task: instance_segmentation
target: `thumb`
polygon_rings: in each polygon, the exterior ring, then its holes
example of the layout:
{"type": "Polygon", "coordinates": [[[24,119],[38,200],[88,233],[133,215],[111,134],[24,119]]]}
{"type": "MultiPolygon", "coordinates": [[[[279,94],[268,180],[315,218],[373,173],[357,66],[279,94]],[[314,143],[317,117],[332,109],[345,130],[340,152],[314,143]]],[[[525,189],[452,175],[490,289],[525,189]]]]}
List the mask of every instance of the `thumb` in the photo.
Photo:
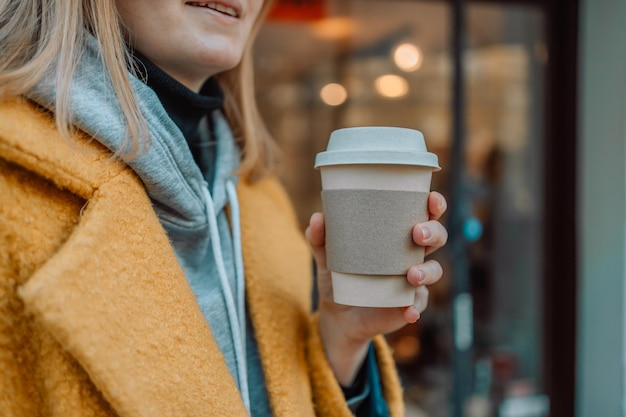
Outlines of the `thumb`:
{"type": "Polygon", "coordinates": [[[307,241],[312,250],[319,269],[324,270],[327,268],[326,261],[325,234],[325,221],[322,213],[317,212],[312,215],[308,226],[305,233],[307,241]]]}

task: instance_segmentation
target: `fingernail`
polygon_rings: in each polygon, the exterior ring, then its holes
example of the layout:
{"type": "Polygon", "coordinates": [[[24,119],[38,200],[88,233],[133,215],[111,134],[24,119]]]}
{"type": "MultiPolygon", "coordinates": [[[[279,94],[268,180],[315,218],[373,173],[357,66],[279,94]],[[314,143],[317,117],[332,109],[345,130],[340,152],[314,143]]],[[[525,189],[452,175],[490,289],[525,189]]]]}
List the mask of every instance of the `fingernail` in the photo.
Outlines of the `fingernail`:
{"type": "Polygon", "coordinates": [[[420,285],[424,282],[426,277],[425,275],[425,271],[421,269],[418,269],[417,272],[418,280],[417,280],[420,285]]]}
{"type": "Polygon", "coordinates": [[[426,241],[432,236],[432,233],[429,228],[425,227],[422,227],[423,240],[426,241]]]}

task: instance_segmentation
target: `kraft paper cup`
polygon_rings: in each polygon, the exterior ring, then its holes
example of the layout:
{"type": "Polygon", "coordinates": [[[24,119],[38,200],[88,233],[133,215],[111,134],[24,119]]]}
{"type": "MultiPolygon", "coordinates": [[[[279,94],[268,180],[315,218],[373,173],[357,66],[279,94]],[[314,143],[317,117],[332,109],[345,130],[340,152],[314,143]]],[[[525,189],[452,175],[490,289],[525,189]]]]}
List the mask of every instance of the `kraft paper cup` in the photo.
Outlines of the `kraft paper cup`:
{"type": "Polygon", "coordinates": [[[326,221],[326,246],[335,302],[347,305],[373,307],[395,307],[413,305],[416,289],[407,282],[406,275],[410,267],[424,262],[424,249],[412,241],[412,226],[428,219],[427,201],[433,170],[440,170],[436,154],[427,152],[423,136],[418,130],[393,127],[358,127],[335,130],[331,135],[327,150],[317,155],[315,165],[321,171],[323,204],[326,221]]]}

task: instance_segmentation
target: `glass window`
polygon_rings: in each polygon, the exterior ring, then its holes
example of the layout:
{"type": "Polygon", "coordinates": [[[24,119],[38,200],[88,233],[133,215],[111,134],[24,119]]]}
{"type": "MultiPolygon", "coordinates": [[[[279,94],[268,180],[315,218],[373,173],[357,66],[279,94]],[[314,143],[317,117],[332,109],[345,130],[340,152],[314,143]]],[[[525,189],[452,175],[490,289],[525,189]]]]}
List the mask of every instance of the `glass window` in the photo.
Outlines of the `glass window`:
{"type": "MultiPolygon", "coordinates": [[[[470,4],[467,8],[467,48],[464,55],[466,96],[466,169],[462,186],[467,204],[468,272],[473,303],[473,339],[471,368],[471,394],[463,404],[465,416],[540,416],[546,406],[542,372],[542,245],[542,194],[544,85],[543,72],[548,59],[544,37],[544,16],[539,10],[523,6],[470,4]],[[514,414],[534,407],[540,410],[537,414],[514,414]]],[[[312,212],[321,210],[319,172],[313,168],[315,155],[324,149],[332,129],[364,125],[384,125],[408,127],[423,131],[429,151],[437,153],[443,170],[433,175],[433,188],[447,195],[451,140],[452,72],[450,45],[450,4],[443,2],[392,0],[312,1],[280,1],[260,32],[255,51],[257,97],[263,117],[283,151],[282,177],[293,199],[303,230],[312,212]]],[[[453,407],[452,263],[449,254],[444,250],[435,255],[446,271],[440,283],[431,288],[429,307],[418,323],[388,336],[404,383],[409,416],[449,416],[453,407]]]]}

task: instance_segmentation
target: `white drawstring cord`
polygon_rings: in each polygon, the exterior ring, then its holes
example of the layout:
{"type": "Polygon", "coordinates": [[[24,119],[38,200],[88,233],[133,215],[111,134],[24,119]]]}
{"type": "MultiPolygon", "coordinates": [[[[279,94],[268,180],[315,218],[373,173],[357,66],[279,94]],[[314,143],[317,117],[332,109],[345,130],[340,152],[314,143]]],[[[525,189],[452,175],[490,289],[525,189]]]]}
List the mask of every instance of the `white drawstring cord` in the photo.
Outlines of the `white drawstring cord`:
{"type": "MultiPolygon", "coordinates": [[[[215,260],[228,314],[228,317],[232,332],[236,363],[241,395],[245,406],[250,414],[250,405],[248,385],[245,346],[245,315],[238,314],[236,306],[234,302],[232,289],[229,284],[223,259],[215,210],[211,196],[208,190],[208,185],[204,185],[203,192],[206,202],[206,209],[209,225],[211,241],[215,260]]],[[[235,203],[231,202],[231,209],[233,212],[233,224],[237,224],[233,229],[234,238],[239,244],[241,240],[239,232],[238,203],[235,195],[235,203]],[[235,209],[237,212],[237,217],[235,217],[235,209]],[[232,208],[236,205],[236,209],[232,208]]],[[[242,264],[240,266],[236,265],[236,277],[238,298],[242,298],[239,293],[243,294],[243,283],[239,285],[239,281],[243,281],[243,267],[242,264]]],[[[235,262],[238,263],[237,258],[242,258],[240,249],[235,251],[235,262]]],[[[240,311],[243,307],[243,302],[240,302],[240,311]]]]}
{"type": "Polygon", "coordinates": [[[226,184],[226,188],[229,204],[230,202],[233,240],[233,250],[235,261],[236,285],[238,311],[241,328],[243,352],[246,353],[246,337],[245,339],[246,329],[245,300],[245,289],[244,270],[242,250],[241,231],[239,207],[237,193],[233,182],[229,180],[226,184]]]}

